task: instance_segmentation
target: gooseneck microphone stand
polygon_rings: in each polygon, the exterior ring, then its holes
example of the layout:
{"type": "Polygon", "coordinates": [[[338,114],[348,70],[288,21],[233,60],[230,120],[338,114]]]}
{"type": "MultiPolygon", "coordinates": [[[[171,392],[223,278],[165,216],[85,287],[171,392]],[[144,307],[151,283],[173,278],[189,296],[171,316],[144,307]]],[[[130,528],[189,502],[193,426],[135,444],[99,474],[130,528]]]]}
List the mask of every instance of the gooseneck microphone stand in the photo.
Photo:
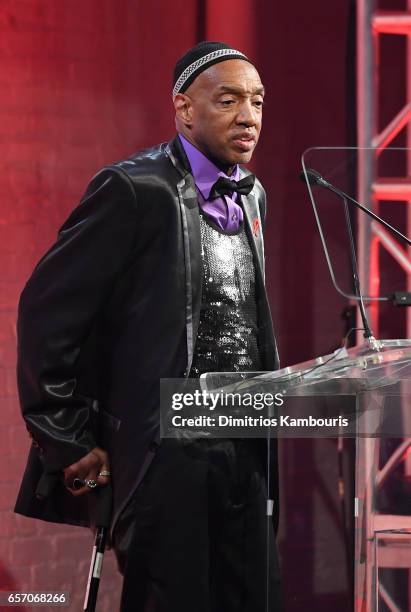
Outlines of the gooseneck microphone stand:
{"type": "Polygon", "coordinates": [[[347,232],[349,237],[350,255],[352,270],[354,291],[359,303],[359,307],[364,329],[364,338],[370,342],[374,341],[375,339],[370,327],[364,304],[363,298],[360,285],[358,267],[356,256],[354,239],[352,230],[352,226],[346,197],[341,197],[344,205],[344,210],[347,232]]]}
{"type": "Polygon", "coordinates": [[[365,308],[361,290],[355,248],[355,244],[347,201],[348,200],[378,223],[382,225],[389,231],[411,246],[411,240],[396,229],[383,219],[343,191],[333,185],[326,180],[316,171],[312,169],[307,169],[300,174],[300,180],[310,185],[322,187],[336,194],[342,201],[344,205],[344,212],[350,248],[350,254],[354,292],[358,300],[360,312],[364,330],[364,337],[370,349],[378,351],[381,347],[379,342],[374,336],[369,324],[365,308]]]}

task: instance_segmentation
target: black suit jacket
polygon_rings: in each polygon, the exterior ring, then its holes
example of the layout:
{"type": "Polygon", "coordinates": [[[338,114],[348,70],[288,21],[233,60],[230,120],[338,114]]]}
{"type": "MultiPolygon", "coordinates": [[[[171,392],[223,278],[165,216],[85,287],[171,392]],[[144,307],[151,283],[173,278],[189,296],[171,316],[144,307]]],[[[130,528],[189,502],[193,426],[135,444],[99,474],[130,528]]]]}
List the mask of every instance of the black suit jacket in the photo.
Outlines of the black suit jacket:
{"type": "MultiPolygon", "coordinates": [[[[140,481],[152,458],[159,440],[159,378],[183,377],[190,368],[199,320],[202,282],[201,244],[198,201],[190,167],[179,139],[142,151],[129,159],[104,168],[93,178],[83,198],[60,229],[56,242],[39,262],[21,295],[18,322],[18,383],[22,412],[33,442],[15,510],[25,515],[52,521],[89,525],[92,495],[74,499],[59,481],[48,500],[40,501],[33,495],[44,466],[58,470],[78,460],[96,445],[103,447],[110,455],[114,498],[113,524],[140,481]]],[[[269,307],[264,286],[263,230],[266,210],[265,192],[257,180],[252,192],[242,199],[246,226],[255,259],[259,324],[259,341],[263,351],[265,369],[271,370],[279,366],[269,307]]]]}

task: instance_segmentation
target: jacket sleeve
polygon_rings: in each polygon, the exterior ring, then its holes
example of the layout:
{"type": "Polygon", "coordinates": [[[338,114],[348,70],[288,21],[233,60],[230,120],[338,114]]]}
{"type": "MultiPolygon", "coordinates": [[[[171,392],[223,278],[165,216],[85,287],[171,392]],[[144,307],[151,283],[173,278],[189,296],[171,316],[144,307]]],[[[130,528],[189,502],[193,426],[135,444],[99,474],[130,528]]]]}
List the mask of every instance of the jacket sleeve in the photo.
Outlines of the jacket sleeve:
{"type": "Polygon", "coordinates": [[[135,241],[137,226],[137,206],[133,186],[127,175],[116,169],[103,169],[91,182],[82,200],[60,229],[57,240],[36,266],[22,293],[19,304],[17,329],[18,343],[17,378],[22,413],[31,436],[42,452],[44,462],[55,469],[60,469],[76,461],[89,452],[96,444],[92,429],[92,407],[87,399],[76,392],[76,362],[94,321],[122,270],[130,259],[135,241]]]}

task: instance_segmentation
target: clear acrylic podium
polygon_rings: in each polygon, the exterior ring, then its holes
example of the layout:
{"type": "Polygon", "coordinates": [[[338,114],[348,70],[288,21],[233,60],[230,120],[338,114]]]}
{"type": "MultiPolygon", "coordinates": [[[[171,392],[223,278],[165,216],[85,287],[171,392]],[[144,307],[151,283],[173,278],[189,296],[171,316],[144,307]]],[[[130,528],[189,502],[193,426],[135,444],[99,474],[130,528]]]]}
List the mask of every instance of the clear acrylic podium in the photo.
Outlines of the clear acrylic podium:
{"type": "Polygon", "coordinates": [[[208,373],[201,377],[202,388],[208,392],[218,389],[228,392],[247,393],[267,392],[284,394],[284,404],[281,410],[284,415],[291,408],[294,415],[306,416],[321,405],[322,416],[330,405],[335,416],[339,404],[349,424],[347,428],[337,427],[331,430],[309,429],[285,431],[278,428],[268,432],[268,436],[307,437],[327,437],[340,436],[355,437],[355,498],[353,502],[355,521],[355,552],[352,560],[355,588],[353,607],[354,612],[370,612],[376,610],[402,611],[411,609],[410,589],[411,579],[411,498],[391,514],[380,512],[377,501],[380,489],[411,448],[411,340],[384,340],[372,348],[365,344],[348,350],[342,349],[335,353],[277,371],[260,374],[240,373],[208,373]],[[399,588],[391,578],[383,585],[383,573],[396,568],[408,569],[406,585],[399,588]],[[381,444],[388,439],[399,439],[398,446],[385,462],[380,457],[381,444]]]}

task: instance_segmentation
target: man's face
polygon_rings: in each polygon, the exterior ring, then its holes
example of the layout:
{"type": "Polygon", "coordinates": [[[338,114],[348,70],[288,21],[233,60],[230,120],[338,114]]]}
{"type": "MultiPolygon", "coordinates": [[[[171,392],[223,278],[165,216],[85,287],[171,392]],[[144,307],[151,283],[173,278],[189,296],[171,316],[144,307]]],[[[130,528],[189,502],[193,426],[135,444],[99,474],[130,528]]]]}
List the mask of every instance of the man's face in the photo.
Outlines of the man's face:
{"type": "Polygon", "coordinates": [[[249,62],[237,59],[224,61],[212,66],[199,75],[184,94],[177,94],[175,102],[179,126],[184,125],[183,134],[198,148],[221,167],[230,168],[237,163],[246,163],[250,161],[261,130],[264,89],[257,71],[249,62]]]}

